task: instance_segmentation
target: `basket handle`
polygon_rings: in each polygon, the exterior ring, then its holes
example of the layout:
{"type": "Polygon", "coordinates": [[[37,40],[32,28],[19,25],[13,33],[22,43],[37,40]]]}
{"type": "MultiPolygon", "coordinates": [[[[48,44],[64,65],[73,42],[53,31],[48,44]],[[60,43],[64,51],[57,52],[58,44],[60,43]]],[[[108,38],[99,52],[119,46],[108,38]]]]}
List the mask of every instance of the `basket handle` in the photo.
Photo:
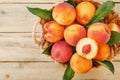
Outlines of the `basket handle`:
{"type": "Polygon", "coordinates": [[[40,37],[38,41],[38,38],[36,36],[36,29],[38,24],[40,24],[40,21],[36,21],[34,24],[32,34],[34,40],[36,44],[40,45],[41,44],[40,37]]]}

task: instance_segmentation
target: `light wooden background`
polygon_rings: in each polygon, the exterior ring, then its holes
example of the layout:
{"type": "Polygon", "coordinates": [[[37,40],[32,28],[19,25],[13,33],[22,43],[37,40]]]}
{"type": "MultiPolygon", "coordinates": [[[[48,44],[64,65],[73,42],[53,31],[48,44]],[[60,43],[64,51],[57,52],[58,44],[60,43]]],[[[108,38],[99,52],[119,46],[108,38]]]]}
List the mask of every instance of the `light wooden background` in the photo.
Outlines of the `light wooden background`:
{"type": "MultiPolygon", "coordinates": [[[[34,23],[35,20],[36,22],[39,18],[35,16],[34,17],[31,13],[30,14],[26,8],[26,6],[33,7],[38,7],[46,9],[49,9],[56,3],[63,1],[64,0],[0,0],[0,80],[62,80],[62,78],[65,68],[58,64],[52,61],[48,56],[42,55],[41,56],[41,52],[38,46],[33,42],[31,31],[32,33],[32,27],[34,23]]],[[[95,68],[86,74],[75,74],[75,78],[74,76],[73,80],[120,80],[120,55],[119,55],[114,58],[113,63],[115,67],[115,73],[113,76],[112,73],[103,67],[102,67],[95,69],[95,68]]],[[[113,0],[116,2],[116,6],[114,9],[119,15],[120,13],[120,0],[113,0]]],[[[102,3],[103,1],[107,1],[105,0],[96,0],[102,3]]]]}

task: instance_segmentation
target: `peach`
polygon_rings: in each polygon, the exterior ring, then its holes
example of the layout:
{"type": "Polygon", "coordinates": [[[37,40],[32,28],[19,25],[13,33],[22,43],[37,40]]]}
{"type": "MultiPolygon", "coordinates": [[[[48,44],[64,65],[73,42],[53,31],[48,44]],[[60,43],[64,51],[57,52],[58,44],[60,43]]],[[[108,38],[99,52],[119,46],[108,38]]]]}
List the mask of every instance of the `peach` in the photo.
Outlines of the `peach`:
{"type": "Polygon", "coordinates": [[[109,23],[108,25],[111,31],[115,31],[120,32],[120,27],[115,23],[109,23]]]}
{"type": "Polygon", "coordinates": [[[50,21],[46,23],[43,28],[44,34],[44,39],[49,42],[56,42],[62,39],[63,39],[64,33],[64,26],[61,25],[54,21],[50,21]]]}
{"type": "Polygon", "coordinates": [[[75,71],[77,73],[82,73],[80,74],[88,72],[92,67],[93,66],[92,61],[91,59],[87,59],[78,55],[77,53],[74,53],[70,60],[70,65],[74,72],[75,71]]]}
{"type": "Polygon", "coordinates": [[[85,37],[86,37],[86,31],[84,27],[78,24],[74,24],[70,26],[65,29],[64,34],[65,41],[70,45],[72,46],[76,46],[77,42],[81,39],[85,37]]]}
{"type": "Polygon", "coordinates": [[[96,11],[96,9],[94,5],[90,2],[82,2],[78,4],[76,8],[76,18],[78,22],[79,23],[83,25],[85,25],[89,23],[94,16],[96,11]]]}
{"type": "Polygon", "coordinates": [[[99,43],[100,44],[104,44],[108,42],[110,40],[111,32],[109,28],[106,24],[102,23],[95,23],[91,25],[88,29],[87,37],[88,35],[88,37],[93,39],[99,43]]]}
{"type": "Polygon", "coordinates": [[[106,44],[103,44],[99,45],[99,47],[98,52],[95,58],[94,59],[96,60],[103,61],[107,59],[109,57],[110,53],[110,46],[106,44]]]}
{"type": "Polygon", "coordinates": [[[74,21],[76,17],[76,13],[75,9],[71,4],[64,2],[62,3],[61,3],[57,5],[53,8],[52,15],[54,20],[60,24],[63,25],[69,25],[74,21]]]}
{"type": "Polygon", "coordinates": [[[98,45],[96,41],[90,38],[84,38],[80,40],[79,40],[78,44],[77,42],[76,50],[79,55],[88,59],[92,59],[97,55],[98,49],[98,45]]]}
{"type": "Polygon", "coordinates": [[[57,42],[53,45],[53,46],[51,50],[51,54],[52,58],[61,63],[65,63],[69,61],[72,55],[72,47],[69,45],[64,41],[59,41],[57,42]]]}

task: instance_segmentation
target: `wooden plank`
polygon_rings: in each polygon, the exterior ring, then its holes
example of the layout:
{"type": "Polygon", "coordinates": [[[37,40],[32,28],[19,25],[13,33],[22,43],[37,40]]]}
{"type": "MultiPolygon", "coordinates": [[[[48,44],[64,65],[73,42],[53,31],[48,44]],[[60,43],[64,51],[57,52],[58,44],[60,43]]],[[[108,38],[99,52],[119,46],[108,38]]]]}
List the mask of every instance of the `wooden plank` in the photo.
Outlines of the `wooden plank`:
{"type": "MultiPolygon", "coordinates": [[[[31,14],[26,8],[26,6],[34,7],[38,7],[46,9],[50,9],[54,4],[13,4],[15,5],[11,4],[0,4],[0,32],[30,32],[32,31],[32,27],[35,21],[39,20],[39,18],[31,14]]],[[[116,4],[116,7],[114,8],[117,13],[120,14],[120,4],[116,4]]]]}
{"type": "Polygon", "coordinates": [[[31,4],[38,3],[52,3],[63,2],[65,0],[0,0],[0,3],[3,4],[12,4],[16,3],[14,4],[19,3],[17,4],[24,3],[22,4],[27,3],[33,3],[31,4]]]}
{"type": "MultiPolygon", "coordinates": [[[[62,80],[62,77],[64,73],[65,68],[58,64],[52,63],[43,63],[39,62],[41,63],[0,63],[0,80],[62,80]]],[[[75,77],[71,80],[119,80],[120,78],[119,73],[120,75],[120,67],[119,69],[120,63],[114,62],[114,65],[116,70],[114,75],[109,71],[103,67],[95,68],[92,69],[92,70],[85,74],[75,74],[75,77]]]]}
{"type": "MultiPolygon", "coordinates": [[[[39,46],[36,44],[34,42],[32,38],[32,37],[31,33],[0,33],[0,61],[53,61],[52,59],[45,55],[43,55],[41,54],[43,50],[41,50],[39,46]]],[[[120,60],[120,55],[118,55],[112,60],[116,61],[120,60]]]]}
{"type": "MultiPolygon", "coordinates": [[[[63,2],[65,0],[0,0],[0,4],[11,4],[15,3],[13,4],[18,3],[16,4],[24,3],[22,4],[27,3],[33,3],[31,4],[38,3],[52,3],[63,2]]],[[[103,0],[105,1],[101,0],[97,1],[99,0],[95,0],[93,1],[104,2],[108,0],[103,0]]],[[[115,2],[120,2],[120,0],[112,0],[115,2]]]]}
{"type": "Polygon", "coordinates": [[[48,56],[40,54],[42,53],[42,51],[39,47],[39,46],[36,45],[33,40],[32,37],[31,33],[17,33],[19,34],[13,33],[9,34],[5,33],[4,34],[0,33],[0,61],[50,61],[53,59],[48,58],[48,56]]]}

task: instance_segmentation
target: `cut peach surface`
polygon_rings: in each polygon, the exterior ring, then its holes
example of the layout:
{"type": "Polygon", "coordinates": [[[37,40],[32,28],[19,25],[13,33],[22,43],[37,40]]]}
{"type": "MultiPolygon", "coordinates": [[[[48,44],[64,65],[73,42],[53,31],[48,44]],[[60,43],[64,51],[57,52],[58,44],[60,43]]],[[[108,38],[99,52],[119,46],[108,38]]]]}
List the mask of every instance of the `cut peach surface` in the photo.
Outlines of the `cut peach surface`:
{"type": "Polygon", "coordinates": [[[77,73],[85,73],[89,71],[92,67],[93,66],[92,61],[91,59],[87,59],[78,55],[77,53],[74,53],[72,57],[71,56],[70,64],[71,68],[77,73]]]}
{"type": "Polygon", "coordinates": [[[97,55],[98,49],[98,45],[96,41],[90,38],[84,38],[80,40],[79,40],[78,44],[77,42],[76,50],[79,55],[88,59],[92,59],[97,55]]]}
{"type": "Polygon", "coordinates": [[[71,4],[64,2],[62,3],[61,3],[57,5],[53,8],[52,15],[54,20],[58,22],[59,24],[64,25],[69,25],[74,21],[76,17],[76,13],[75,9],[71,4]]]}
{"type": "Polygon", "coordinates": [[[64,31],[64,26],[61,25],[54,21],[50,21],[46,23],[43,28],[44,35],[44,39],[49,42],[56,42],[62,39],[63,39],[64,31]]]}
{"type": "Polygon", "coordinates": [[[100,44],[104,44],[108,42],[110,40],[111,32],[109,28],[106,24],[102,23],[95,23],[91,25],[88,29],[87,37],[88,35],[88,37],[93,39],[99,43],[100,44]]]}
{"type": "Polygon", "coordinates": [[[78,4],[76,8],[76,18],[78,22],[79,23],[83,25],[85,25],[89,23],[93,17],[95,13],[96,9],[94,5],[90,2],[82,2],[78,4]]]}
{"type": "Polygon", "coordinates": [[[64,41],[60,41],[56,42],[53,46],[51,50],[51,54],[52,58],[61,63],[65,63],[65,62],[69,61],[72,55],[72,47],[69,45],[64,41]]]}
{"type": "Polygon", "coordinates": [[[65,41],[70,45],[72,46],[76,46],[77,42],[81,39],[85,37],[86,37],[86,31],[84,27],[78,24],[74,24],[72,25],[71,25],[65,29],[64,34],[65,41]]]}
{"type": "Polygon", "coordinates": [[[103,44],[99,45],[99,47],[98,52],[95,58],[94,59],[96,60],[103,61],[107,59],[109,57],[110,53],[110,46],[106,44],[103,44]]]}

